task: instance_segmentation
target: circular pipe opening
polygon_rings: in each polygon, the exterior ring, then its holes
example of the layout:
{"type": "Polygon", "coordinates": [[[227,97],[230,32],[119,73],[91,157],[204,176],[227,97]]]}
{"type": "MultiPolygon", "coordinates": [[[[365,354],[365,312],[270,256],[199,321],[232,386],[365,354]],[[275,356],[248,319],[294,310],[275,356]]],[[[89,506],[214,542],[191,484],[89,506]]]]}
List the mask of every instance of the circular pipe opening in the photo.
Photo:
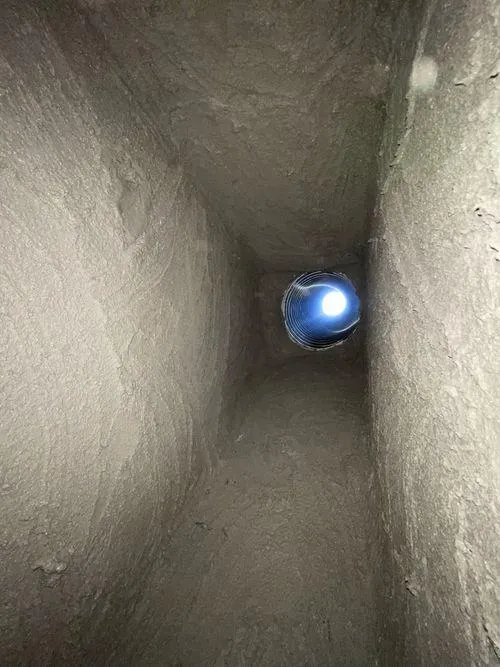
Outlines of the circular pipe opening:
{"type": "Polygon", "coordinates": [[[282,313],[288,336],[294,343],[307,350],[327,349],[344,341],[357,327],[361,314],[361,301],[353,284],[344,274],[322,271],[303,273],[295,279],[285,291],[282,301],[282,313]]]}

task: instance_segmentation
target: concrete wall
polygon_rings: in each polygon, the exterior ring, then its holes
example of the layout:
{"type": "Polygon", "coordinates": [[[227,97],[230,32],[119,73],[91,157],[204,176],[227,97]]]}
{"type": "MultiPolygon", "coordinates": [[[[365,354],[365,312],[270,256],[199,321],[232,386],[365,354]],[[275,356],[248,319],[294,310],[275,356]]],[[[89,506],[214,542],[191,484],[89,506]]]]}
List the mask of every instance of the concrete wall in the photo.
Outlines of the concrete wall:
{"type": "Polygon", "coordinates": [[[136,0],[77,0],[86,9],[91,21],[105,34],[108,47],[127,72],[127,83],[155,114],[158,129],[172,138],[210,209],[215,211],[256,253],[267,271],[304,270],[359,260],[376,194],[376,160],[383,120],[391,26],[402,0],[318,0],[314,2],[261,0],[170,0],[166,2],[136,0]]]}
{"type": "Polygon", "coordinates": [[[102,44],[70,6],[52,6],[60,25],[51,29],[45,17],[23,3],[2,3],[0,26],[0,292],[1,314],[0,341],[0,551],[0,654],[2,664],[97,664],[101,649],[111,652],[163,541],[170,533],[177,508],[202,471],[209,470],[215,456],[214,444],[237,384],[251,356],[248,340],[252,333],[252,285],[240,251],[216,221],[209,220],[146,113],[132,103],[118,67],[106,54],[102,44]]]}
{"type": "Polygon", "coordinates": [[[184,519],[153,576],[134,616],[133,632],[124,631],[124,651],[117,664],[149,667],[158,665],[213,666],[303,666],[376,665],[377,608],[373,594],[379,573],[378,562],[371,560],[370,544],[374,523],[367,497],[371,472],[364,394],[365,378],[360,370],[331,356],[311,354],[271,368],[267,365],[258,368],[241,399],[242,420],[229,443],[218,471],[184,508],[184,519]]]}
{"type": "Polygon", "coordinates": [[[419,31],[413,33],[410,11],[401,14],[400,48],[394,65],[393,96],[385,135],[380,203],[371,245],[370,277],[371,313],[369,350],[373,438],[385,508],[383,518],[391,546],[387,592],[393,609],[386,629],[391,665],[497,665],[500,659],[500,442],[499,417],[500,413],[498,336],[500,320],[499,82],[498,52],[500,17],[499,4],[493,0],[481,2],[431,2],[424,12],[419,31]],[[409,78],[413,55],[418,59],[411,85],[409,78]]]}
{"type": "MultiPolygon", "coordinates": [[[[0,655],[2,664],[97,664],[116,649],[142,591],[172,532],[183,501],[214,465],[244,373],[261,341],[252,298],[261,291],[269,357],[279,359],[303,353],[287,347],[276,317],[287,271],[359,258],[374,188],[374,153],[383,114],[390,35],[396,28],[386,126],[380,158],[380,197],[370,246],[371,325],[369,347],[373,445],[379,481],[364,482],[376,508],[382,498],[386,571],[384,649],[387,665],[493,665],[500,659],[500,545],[498,356],[500,239],[498,85],[499,8],[495,0],[367,3],[317,3],[130,2],[91,0],[23,3],[5,0],[0,9],[0,482],[0,655]],[[254,283],[245,252],[204,209],[185,177],[180,155],[187,156],[186,167],[197,178],[206,203],[261,256],[261,267],[281,271],[254,283]]],[[[378,554],[375,538],[366,547],[378,554]]]]}

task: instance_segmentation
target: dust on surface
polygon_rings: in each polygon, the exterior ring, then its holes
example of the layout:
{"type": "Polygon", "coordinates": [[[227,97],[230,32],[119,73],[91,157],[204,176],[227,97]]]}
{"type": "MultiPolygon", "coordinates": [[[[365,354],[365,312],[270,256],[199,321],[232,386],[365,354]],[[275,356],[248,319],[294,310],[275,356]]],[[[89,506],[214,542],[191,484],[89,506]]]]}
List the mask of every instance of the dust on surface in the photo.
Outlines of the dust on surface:
{"type": "Polygon", "coordinates": [[[241,398],[244,417],[222,453],[219,469],[188,505],[137,612],[140,631],[136,635],[135,652],[126,656],[134,664],[233,665],[367,665],[375,662],[375,609],[372,578],[373,564],[369,563],[368,461],[363,408],[363,376],[350,369],[337,368],[317,355],[265,369],[252,379],[241,398]]]}

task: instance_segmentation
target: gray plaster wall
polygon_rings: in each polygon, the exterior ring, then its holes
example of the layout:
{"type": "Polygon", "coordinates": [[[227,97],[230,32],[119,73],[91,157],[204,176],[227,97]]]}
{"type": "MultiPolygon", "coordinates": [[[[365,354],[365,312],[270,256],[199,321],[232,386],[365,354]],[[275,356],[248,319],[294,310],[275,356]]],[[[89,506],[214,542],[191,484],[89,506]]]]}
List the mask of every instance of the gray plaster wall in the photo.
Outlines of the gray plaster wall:
{"type": "Polygon", "coordinates": [[[156,564],[145,593],[125,634],[117,665],[183,665],[191,667],[232,666],[376,665],[379,609],[376,600],[379,567],[373,556],[371,537],[378,507],[371,504],[371,469],[363,368],[331,357],[311,354],[307,357],[282,360],[281,364],[257,368],[242,392],[237,410],[242,417],[221,451],[219,466],[186,504],[176,533],[156,564]]]}
{"type": "Polygon", "coordinates": [[[170,0],[166,2],[127,0],[79,0],[91,22],[105,34],[107,45],[126,72],[127,83],[153,114],[158,129],[184,158],[189,172],[209,207],[254,251],[266,272],[305,270],[360,260],[376,195],[376,160],[382,127],[393,26],[402,0],[318,0],[314,2],[261,0],[170,0]]]}
{"type": "Polygon", "coordinates": [[[209,218],[145,112],[132,101],[117,64],[106,54],[102,41],[70,4],[52,5],[48,14],[31,9],[29,4],[6,1],[0,9],[0,299],[1,307],[0,366],[0,660],[2,664],[96,664],[111,652],[140,593],[151,566],[172,529],[177,511],[202,474],[207,474],[216,461],[215,442],[224,426],[239,381],[252,356],[249,340],[259,340],[252,330],[252,283],[240,246],[229,238],[220,222],[209,218]],[[51,12],[64,26],[48,22],[51,12]]]}
{"type": "Polygon", "coordinates": [[[405,104],[395,116],[390,106],[381,165],[381,195],[370,247],[369,285],[370,295],[369,351],[372,434],[384,505],[383,519],[389,543],[386,593],[390,600],[386,637],[392,658],[387,665],[497,665],[500,660],[500,457],[500,413],[498,335],[500,319],[499,81],[500,7],[496,1],[446,3],[438,0],[427,5],[418,31],[411,31],[410,10],[401,15],[401,43],[408,43],[396,53],[392,74],[393,105],[405,104]]]}
{"type": "Polygon", "coordinates": [[[52,0],[42,3],[4,0],[0,9],[0,568],[0,663],[5,664],[280,664],[495,665],[500,661],[499,423],[497,332],[499,328],[499,7],[494,0],[365,1],[177,0],[52,0]],[[286,340],[278,308],[288,281],[301,270],[349,265],[362,290],[365,241],[369,249],[368,355],[372,457],[367,449],[363,329],[344,346],[323,354],[306,354],[286,340]]]}

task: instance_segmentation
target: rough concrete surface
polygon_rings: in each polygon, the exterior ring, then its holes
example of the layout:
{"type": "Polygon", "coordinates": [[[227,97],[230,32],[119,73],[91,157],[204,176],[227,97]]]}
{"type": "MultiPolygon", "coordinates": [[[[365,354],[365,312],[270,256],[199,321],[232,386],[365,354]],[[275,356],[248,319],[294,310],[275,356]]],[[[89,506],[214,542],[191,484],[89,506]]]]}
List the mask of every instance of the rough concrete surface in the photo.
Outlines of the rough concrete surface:
{"type": "Polygon", "coordinates": [[[3,3],[1,12],[0,179],[1,401],[0,561],[0,663],[5,664],[98,664],[121,637],[121,628],[130,613],[180,504],[201,473],[210,471],[223,404],[243,369],[252,329],[252,282],[238,258],[239,249],[219,225],[208,219],[177,166],[170,168],[162,145],[143,114],[129,103],[118,74],[81,29],[75,52],[84,47],[93,69],[88,81],[74,68],[42,16],[25,5],[3,3]]]}
{"type": "Polygon", "coordinates": [[[220,465],[213,476],[186,507],[173,541],[168,545],[132,622],[133,636],[118,663],[140,665],[242,665],[370,665],[376,662],[377,611],[374,600],[376,569],[370,559],[369,541],[371,517],[368,506],[370,469],[363,370],[355,365],[339,365],[313,355],[258,372],[241,395],[235,432],[221,452],[220,465]]]}
{"type": "Polygon", "coordinates": [[[387,594],[391,596],[392,623],[388,626],[395,665],[496,665],[500,663],[500,358],[497,339],[500,328],[500,183],[499,49],[500,9],[498,2],[462,2],[433,2],[428,7],[409,60],[395,56],[393,89],[409,86],[413,54],[414,68],[438,73],[434,87],[406,88],[408,100],[405,121],[399,127],[390,114],[387,131],[398,135],[383,142],[395,152],[384,156],[382,190],[371,255],[369,278],[371,311],[369,351],[374,452],[382,484],[384,521],[391,549],[387,594]]]}
{"type": "Polygon", "coordinates": [[[499,324],[499,5],[496,1],[328,0],[2,0],[0,7],[0,659],[2,665],[298,666],[359,665],[466,667],[500,663],[500,477],[499,324]],[[364,293],[364,256],[369,255],[368,351],[370,412],[366,408],[364,326],[345,346],[317,354],[293,348],[285,336],[278,309],[287,281],[301,270],[350,266],[364,293]]]}
{"type": "Polygon", "coordinates": [[[186,167],[208,206],[248,243],[268,271],[317,268],[359,259],[376,195],[376,159],[382,125],[392,23],[402,2],[353,0],[346,2],[327,0],[314,1],[234,0],[106,1],[80,0],[105,35],[110,49],[127,70],[127,82],[155,115],[159,130],[167,134],[185,161],[186,167]]]}

